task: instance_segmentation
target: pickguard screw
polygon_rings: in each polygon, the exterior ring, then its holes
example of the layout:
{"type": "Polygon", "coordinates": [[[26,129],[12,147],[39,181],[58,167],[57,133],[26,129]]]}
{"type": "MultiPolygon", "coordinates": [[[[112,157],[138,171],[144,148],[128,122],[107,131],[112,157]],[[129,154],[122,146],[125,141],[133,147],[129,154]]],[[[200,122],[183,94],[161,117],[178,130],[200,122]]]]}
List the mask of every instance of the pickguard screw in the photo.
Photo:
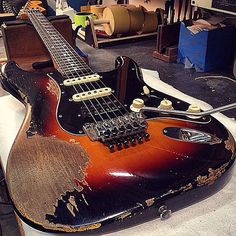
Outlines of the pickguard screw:
{"type": "Polygon", "coordinates": [[[81,117],[81,114],[78,114],[78,117],[81,117]]]}
{"type": "Polygon", "coordinates": [[[61,94],[64,94],[66,92],[62,91],[61,94]]]}
{"type": "Polygon", "coordinates": [[[160,218],[161,220],[165,220],[171,217],[171,209],[170,211],[166,205],[162,205],[158,210],[159,214],[160,214],[160,218]]]}
{"type": "Polygon", "coordinates": [[[62,118],[62,115],[57,116],[60,118],[62,118]]]}
{"type": "Polygon", "coordinates": [[[78,132],[81,134],[84,132],[81,130],[78,132]]]}

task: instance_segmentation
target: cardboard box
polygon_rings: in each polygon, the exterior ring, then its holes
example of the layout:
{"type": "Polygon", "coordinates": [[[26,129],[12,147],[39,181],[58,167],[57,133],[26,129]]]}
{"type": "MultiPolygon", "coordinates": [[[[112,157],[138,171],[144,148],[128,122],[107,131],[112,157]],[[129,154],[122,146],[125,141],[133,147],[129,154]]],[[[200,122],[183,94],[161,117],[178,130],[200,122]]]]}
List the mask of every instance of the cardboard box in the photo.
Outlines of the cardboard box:
{"type": "Polygon", "coordinates": [[[202,31],[196,34],[194,34],[186,27],[192,23],[187,24],[181,23],[178,50],[178,61],[179,61],[186,65],[190,65],[198,71],[204,72],[224,67],[230,64],[232,64],[233,60],[234,49],[235,35],[235,30],[234,26],[228,26],[207,31],[202,31]]]}

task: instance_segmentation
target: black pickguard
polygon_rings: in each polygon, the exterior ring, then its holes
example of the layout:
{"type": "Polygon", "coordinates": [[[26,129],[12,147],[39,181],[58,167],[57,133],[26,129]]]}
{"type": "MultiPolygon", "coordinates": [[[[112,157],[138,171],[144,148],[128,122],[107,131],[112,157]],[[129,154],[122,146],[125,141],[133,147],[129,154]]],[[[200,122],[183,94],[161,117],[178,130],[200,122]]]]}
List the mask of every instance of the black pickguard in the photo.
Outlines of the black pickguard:
{"type": "MultiPolygon", "coordinates": [[[[187,110],[189,104],[179,100],[177,100],[171,96],[150,89],[152,96],[150,97],[143,94],[143,86],[146,85],[143,80],[141,71],[135,62],[129,58],[125,57],[118,57],[116,61],[116,67],[113,71],[100,73],[98,74],[102,76],[102,82],[98,82],[100,87],[106,86],[111,88],[114,90],[114,94],[108,97],[111,98],[100,98],[91,102],[88,101],[84,103],[72,101],[72,97],[76,92],[73,87],[64,86],[63,83],[64,78],[60,73],[56,71],[47,75],[49,78],[53,79],[55,83],[57,83],[61,91],[61,96],[57,111],[57,119],[61,127],[67,132],[79,135],[84,135],[83,126],[86,123],[93,123],[94,121],[91,116],[91,112],[99,120],[98,112],[102,114],[103,119],[108,119],[107,115],[105,114],[104,109],[108,109],[113,108],[114,104],[120,111],[114,112],[117,116],[121,115],[120,110],[123,114],[127,111],[130,112],[130,106],[134,98],[140,98],[144,100],[146,106],[158,107],[163,98],[170,99],[173,103],[173,107],[178,110],[187,110]],[[126,84],[122,88],[118,85],[124,82],[126,84]],[[118,103],[115,97],[120,98],[118,103]],[[85,103],[90,111],[86,108],[85,103]]],[[[27,98],[29,103],[32,104],[32,123],[35,127],[30,128],[33,133],[36,129],[39,134],[41,124],[37,122],[36,117],[41,117],[41,111],[48,109],[46,104],[37,104],[37,101],[42,102],[44,94],[40,91],[38,91],[34,85],[35,79],[46,75],[45,74],[28,72],[21,70],[13,61],[7,63],[1,82],[4,88],[17,98],[19,100],[23,102],[25,97],[21,94],[28,94],[27,98]]],[[[159,116],[159,114],[153,113],[145,113],[147,119],[153,118],[159,116]]],[[[203,119],[198,119],[197,123],[208,123],[211,119],[206,117],[203,119]]],[[[176,117],[172,116],[175,118],[192,121],[190,118],[180,116],[176,117]]],[[[90,83],[89,88],[93,89],[99,85],[90,83]]],[[[115,117],[114,113],[106,110],[111,118],[115,117]]],[[[84,87],[85,91],[89,87],[84,87]]]]}
{"type": "MultiPolygon", "coordinates": [[[[115,117],[130,111],[130,106],[134,98],[141,98],[145,101],[145,105],[158,107],[162,99],[165,98],[169,99],[173,101],[173,105],[176,109],[187,110],[188,104],[181,101],[177,101],[170,96],[159,93],[153,91],[152,94],[157,98],[149,98],[143,94],[143,86],[146,85],[143,80],[140,70],[136,63],[131,59],[123,57],[119,57],[116,62],[116,69],[110,72],[103,73],[99,73],[102,77],[103,82],[92,82],[85,85],[76,86],[76,90],[73,86],[64,86],[63,81],[64,79],[60,73],[56,72],[50,74],[50,77],[57,81],[61,90],[61,96],[59,106],[58,104],[57,117],[58,121],[62,128],[68,132],[79,135],[84,134],[83,127],[84,123],[93,123],[92,114],[96,119],[101,120],[101,115],[104,120],[115,117]],[[84,102],[76,102],[72,101],[72,97],[77,91],[81,92],[89,89],[91,90],[95,88],[104,87],[104,84],[114,90],[114,94],[107,97],[99,98],[84,102]],[[122,89],[126,91],[119,91],[118,84],[119,80],[125,80],[126,86],[122,89]],[[120,99],[120,104],[115,97],[119,97],[120,92],[124,93],[123,99],[120,99]],[[108,110],[114,110],[118,108],[120,111],[116,110],[115,113],[108,110]]],[[[147,118],[153,118],[159,115],[152,113],[147,114],[147,118]]],[[[208,119],[206,120],[202,120],[203,123],[206,123],[208,119]]],[[[189,119],[185,117],[182,117],[182,119],[189,119]]]]}

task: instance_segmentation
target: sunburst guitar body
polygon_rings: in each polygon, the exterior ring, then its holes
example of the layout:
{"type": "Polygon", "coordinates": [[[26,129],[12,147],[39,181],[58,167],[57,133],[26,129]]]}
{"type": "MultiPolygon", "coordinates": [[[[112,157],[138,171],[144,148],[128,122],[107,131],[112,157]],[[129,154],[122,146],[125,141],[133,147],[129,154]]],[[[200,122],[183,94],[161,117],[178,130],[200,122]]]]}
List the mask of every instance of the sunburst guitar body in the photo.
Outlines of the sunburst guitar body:
{"type": "Polygon", "coordinates": [[[151,89],[144,83],[140,69],[134,61],[126,57],[119,57],[116,61],[114,70],[106,73],[94,73],[75,53],[72,49],[56,32],[44,16],[35,11],[29,11],[27,14],[53,57],[54,61],[58,66],[58,71],[47,74],[23,71],[13,61],[9,61],[2,69],[2,86],[26,105],[25,118],[11,150],[7,166],[7,181],[9,192],[17,212],[23,220],[35,228],[45,231],[76,232],[87,232],[88,234],[112,231],[158,217],[162,219],[168,218],[171,213],[209,196],[224,186],[230,178],[235,156],[235,144],[232,135],[222,124],[211,116],[194,118],[190,117],[147,112],[143,114],[132,108],[133,100],[139,98],[146,106],[157,107],[164,98],[170,100],[174,109],[187,111],[189,104],[168,95],[151,89]],[[40,27],[45,23],[48,27],[40,27]]]}

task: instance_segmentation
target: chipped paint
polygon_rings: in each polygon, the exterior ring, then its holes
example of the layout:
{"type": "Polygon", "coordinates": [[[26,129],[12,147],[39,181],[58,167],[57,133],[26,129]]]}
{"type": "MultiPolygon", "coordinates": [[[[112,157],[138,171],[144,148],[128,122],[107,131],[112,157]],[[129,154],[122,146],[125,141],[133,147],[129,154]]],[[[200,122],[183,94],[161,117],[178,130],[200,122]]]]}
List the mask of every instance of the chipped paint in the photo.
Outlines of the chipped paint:
{"type": "Polygon", "coordinates": [[[183,191],[187,191],[193,188],[193,187],[192,183],[190,183],[180,188],[180,192],[182,189],[183,191]]]}
{"type": "Polygon", "coordinates": [[[145,202],[148,207],[152,206],[155,202],[155,198],[150,198],[152,199],[147,199],[145,202]]]}
{"type": "Polygon", "coordinates": [[[80,144],[77,140],[73,139],[69,139],[69,142],[75,144],[80,144]]]}
{"type": "Polygon", "coordinates": [[[119,217],[118,215],[117,220],[123,220],[128,217],[131,216],[131,212],[124,212],[126,213],[122,213],[119,217]]]}
{"type": "Polygon", "coordinates": [[[73,180],[77,188],[75,188],[79,191],[77,192],[80,192],[84,189],[81,185],[80,183],[82,182],[76,178],[73,179],[73,180]]]}
{"type": "Polygon", "coordinates": [[[81,232],[90,230],[94,230],[99,228],[101,227],[101,223],[96,223],[94,224],[86,225],[78,227],[69,227],[71,226],[66,227],[65,225],[57,224],[55,225],[56,227],[57,228],[53,227],[44,227],[47,229],[51,229],[55,231],[61,231],[62,226],[63,227],[63,231],[66,232],[70,233],[71,232],[81,232]]]}
{"type": "Polygon", "coordinates": [[[196,180],[197,184],[197,186],[211,185],[226,171],[226,167],[230,164],[229,163],[225,163],[225,164],[218,168],[214,170],[215,169],[209,168],[208,170],[209,174],[207,175],[202,176],[198,176],[196,180]]]}
{"type": "Polygon", "coordinates": [[[180,187],[179,189],[174,190],[170,189],[167,193],[166,195],[173,194],[180,191],[187,191],[193,188],[193,187],[192,183],[189,183],[185,185],[180,187]]]}
{"type": "Polygon", "coordinates": [[[75,197],[74,196],[70,196],[68,200],[71,205],[77,210],[75,211],[79,211],[78,207],[75,201],[75,197]]]}
{"type": "Polygon", "coordinates": [[[93,230],[98,228],[101,227],[101,223],[97,223],[93,224],[84,226],[82,226],[76,229],[78,230],[75,231],[80,231],[81,232],[82,231],[93,230]]]}
{"type": "Polygon", "coordinates": [[[67,203],[66,206],[69,211],[72,215],[74,218],[76,216],[74,212],[74,207],[69,203],[67,203]]]}
{"type": "MultiPolygon", "coordinates": [[[[99,228],[103,225],[100,223],[93,223],[95,224],[90,224],[77,227],[73,227],[68,225],[62,224],[55,224],[52,226],[48,224],[44,224],[43,226],[45,229],[57,231],[61,232],[61,228],[63,228],[63,232],[69,232],[67,233],[76,232],[81,232],[89,230],[94,230],[99,228]]],[[[33,223],[38,224],[38,222],[34,220],[34,219],[29,216],[27,216],[29,220],[31,220],[33,223]]],[[[19,209],[26,215],[27,215],[24,211],[23,209],[19,209]]]]}
{"type": "Polygon", "coordinates": [[[81,194],[82,197],[86,205],[89,206],[89,205],[84,195],[85,194],[81,194]]]}
{"type": "MultiPolygon", "coordinates": [[[[235,152],[235,142],[233,137],[230,133],[228,139],[224,142],[225,144],[225,148],[233,153],[235,152]]],[[[231,157],[234,158],[234,157],[235,156],[231,157]]]]}
{"type": "Polygon", "coordinates": [[[47,82],[47,86],[46,87],[49,92],[54,96],[56,96],[59,101],[59,93],[57,85],[51,80],[50,80],[47,82]]]}

